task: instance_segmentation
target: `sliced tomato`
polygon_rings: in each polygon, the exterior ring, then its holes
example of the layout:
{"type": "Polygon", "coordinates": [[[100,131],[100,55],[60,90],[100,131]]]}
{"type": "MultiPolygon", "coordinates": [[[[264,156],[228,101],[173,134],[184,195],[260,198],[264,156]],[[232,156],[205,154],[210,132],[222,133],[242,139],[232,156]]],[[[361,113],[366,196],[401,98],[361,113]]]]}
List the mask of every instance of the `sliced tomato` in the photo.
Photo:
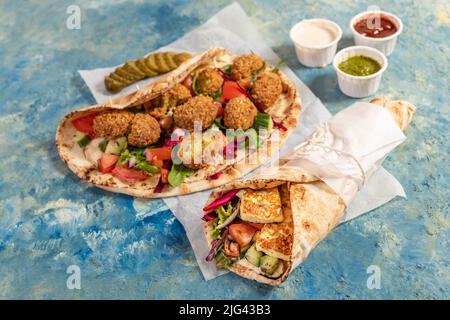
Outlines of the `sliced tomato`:
{"type": "Polygon", "coordinates": [[[161,179],[162,183],[167,184],[168,182],[168,178],[169,170],[167,169],[162,168],[161,171],[161,179]]]}
{"type": "Polygon", "coordinates": [[[182,84],[190,90],[192,96],[193,94],[194,96],[194,92],[192,88],[193,79],[192,75],[188,75],[182,82],[182,84]]]}
{"type": "Polygon", "coordinates": [[[225,100],[229,100],[235,97],[246,94],[244,90],[240,87],[238,83],[234,81],[225,81],[223,85],[223,91],[222,95],[225,100]]]}
{"type": "Polygon", "coordinates": [[[165,147],[150,149],[146,149],[145,152],[147,161],[151,162],[155,156],[157,158],[160,160],[170,160],[171,158],[171,152],[172,148],[169,146],[165,147]]]}
{"type": "Polygon", "coordinates": [[[224,109],[223,108],[222,103],[218,102],[216,102],[217,112],[216,117],[222,117],[224,113],[224,109]]]}
{"type": "Polygon", "coordinates": [[[244,248],[245,247],[251,242],[256,231],[256,229],[250,225],[244,222],[239,223],[231,224],[228,228],[229,234],[232,238],[234,241],[238,243],[240,248],[244,248]]]}
{"type": "Polygon", "coordinates": [[[91,138],[95,138],[95,133],[93,127],[94,118],[99,114],[97,113],[93,113],[88,115],[75,119],[71,121],[73,126],[79,131],[89,135],[91,138]]]}
{"type": "Polygon", "coordinates": [[[151,164],[157,167],[162,168],[163,164],[163,160],[158,159],[156,156],[154,156],[151,162],[151,164]]]}
{"type": "Polygon", "coordinates": [[[260,230],[261,230],[264,225],[264,224],[259,223],[245,222],[248,224],[255,228],[255,229],[260,230]]]}
{"type": "Polygon", "coordinates": [[[149,176],[147,175],[142,171],[133,169],[129,169],[124,166],[118,166],[120,167],[115,167],[111,172],[113,175],[123,182],[128,183],[133,183],[146,180],[149,176]]]}
{"type": "Polygon", "coordinates": [[[238,84],[239,84],[241,88],[243,88],[247,90],[250,89],[251,85],[251,82],[247,80],[246,81],[240,80],[239,79],[238,84]]]}
{"type": "Polygon", "coordinates": [[[103,173],[110,173],[114,168],[120,156],[116,155],[103,153],[101,157],[98,161],[99,170],[103,173]]]}

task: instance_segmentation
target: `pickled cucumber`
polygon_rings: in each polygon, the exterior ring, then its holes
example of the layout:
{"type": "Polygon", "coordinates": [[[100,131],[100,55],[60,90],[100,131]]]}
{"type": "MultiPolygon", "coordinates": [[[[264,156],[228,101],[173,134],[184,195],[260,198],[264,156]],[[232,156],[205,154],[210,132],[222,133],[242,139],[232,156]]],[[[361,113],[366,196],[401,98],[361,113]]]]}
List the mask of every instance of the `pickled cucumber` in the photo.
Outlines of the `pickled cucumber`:
{"type": "Polygon", "coordinates": [[[124,78],[128,80],[132,81],[132,83],[137,82],[135,81],[139,80],[139,77],[135,76],[134,74],[130,73],[123,68],[121,67],[120,67],[115,70],[115,73],[124,78]]]}
{"type": "Polygon", "coordinates": [[[171,70],[177,68],[177,66],[178,66],[174,60],[174,56],[176,55],[172,52],[168,52],[164,54],[163,55],[164,59],[167,65],[171,70]]]}
{"type": "Polygon", "coordinates": [[[154,71],[158,74],[161,73],[158,70],[158,66],[157,66],[155,58],[155,54],[150,54],[146,59],[145,61],[147,66],[148,67],[154,71]]]}
{"type": "Polygon", "coordinates": [[[164,57],[164,53],[156,53],[155,55],[155,59],[158,69],[159,72],[161,73],[165,73],[171,70],[171,69],[167,64],[164,57]]]}
{"type": "Polygon", "coordinates": [[[139,69],[136,65],[134,61],[129,61],[125,63],[123,67],[126,71],[135,75],[141,79],[145,78],[146,77],[145,73],[140,70],[139,69]]]}
{"type": "Polygon", "coordinates": [[[123,84],[124,87],[129,85],[134,82],[133,81],[126,79],[120,76],[116,73],[115,74],[114,72],[109,75],[110,78],[123,84]]]}
{"type": "Polygon", "coordinates": [[[142,57],[136,60],[128,61],[122,66],[118,68],[104,79],[105,87],[111,92],[115,93],[136,82],[143,79],[156,76],[170,71],[178,67],[182,63],[192,57],[189,53],[160,52],[151,54],[146,57],[142,57]]]}
{"type": "Polygon", "coordinates": [[[125,86],[124,84],[111,78],[112,77],[108,76],[104,78],[105,87],[106,87],[108,91],[115,93],[118,92],[124,88],[125,86]]]}
{"type": "Polygon", "coordinates": [[[188,53],[179,53],[174,56],[174,60],[175,62],[178,66],[185,61],[190,59],[191,57],[192,59],[192,55],[188,53]]]}
{"type": "Polygon", "coordinates": [[[157,75],[159,74],[157,72],[153,70],[148,67],[147,66],[145,62],[145,58],[139,58],[136,62],[136,66],[143,72],[145,73],[147,77],[153,77],[157,75]]]}

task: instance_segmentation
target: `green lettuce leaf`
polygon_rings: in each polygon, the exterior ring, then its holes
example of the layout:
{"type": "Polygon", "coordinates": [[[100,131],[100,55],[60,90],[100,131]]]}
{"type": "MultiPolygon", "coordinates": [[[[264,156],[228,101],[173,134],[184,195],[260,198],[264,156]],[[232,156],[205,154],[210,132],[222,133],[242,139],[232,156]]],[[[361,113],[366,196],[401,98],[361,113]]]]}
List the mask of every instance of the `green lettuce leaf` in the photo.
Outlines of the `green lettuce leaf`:
{"type": "Polygon", "coordinates": [[[195,172],[195,169],[188,168],[181,164],[173,164],[169,173],[168,178],[169,184],[174,187],[176,187],[180,185],[184,180],[195,172]]]}

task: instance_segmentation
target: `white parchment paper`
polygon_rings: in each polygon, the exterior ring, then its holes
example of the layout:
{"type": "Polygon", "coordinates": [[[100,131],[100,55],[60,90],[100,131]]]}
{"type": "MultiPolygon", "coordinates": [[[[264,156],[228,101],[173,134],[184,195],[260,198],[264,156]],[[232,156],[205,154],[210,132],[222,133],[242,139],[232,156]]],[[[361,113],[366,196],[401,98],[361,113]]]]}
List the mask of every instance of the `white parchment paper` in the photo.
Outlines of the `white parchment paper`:
{"type": "MultiPolygon", "coordinates": [[[[158,51],[168,50],[197,52],[206,50],[212,47],[223,47],[234,53],[248,53],[252,51],[265,59],[273,65],[280,61],[276,54],[266,44],[239,4],[233,3],[220,11],[210,19],[206,23],[165,47],[160,47],[158,51]]],[[[208,263],[204,260],[209,251],[203,232],[202,215],[202,209],[211,191],[204,191],[193,194],[163,199],[167,205],[184,227],[202,273],[206,280],[212,279],[219,275],[226,273],[226,271],[216,269],[214,263],[208,263]]],[[[280,155],[285,154],[306,140],[317,128],[323,122],[332,116],[321,102],[301,80],[288,67],[284,66],[280,68],[295,84],[300,93],[302,102],[302,111],[298,125],[281,150],[280,155]]],[[[397,196],[406,196],[399,182],[384,169],[381,168],[374,172],[363,188],[356,195],[347,210],[342,222],[348,221],[385,203],[397,196]]],[[[102,81],[115,67],[108,68],[78,71],[84,80],[98,103],[108,101],[110,97],[116,97],[107,92],[102,81]]],[[[136,90],[132,86],[120,92],[121,95],[136,90]]],[[[139,83],[140,87],[156,79],[149,79],[139,83]]],[[[153,207],[149,201],[148,210],[152,211],[153,207]]],[[[140,206],[142,210],[142,202],[140,206]]]]}

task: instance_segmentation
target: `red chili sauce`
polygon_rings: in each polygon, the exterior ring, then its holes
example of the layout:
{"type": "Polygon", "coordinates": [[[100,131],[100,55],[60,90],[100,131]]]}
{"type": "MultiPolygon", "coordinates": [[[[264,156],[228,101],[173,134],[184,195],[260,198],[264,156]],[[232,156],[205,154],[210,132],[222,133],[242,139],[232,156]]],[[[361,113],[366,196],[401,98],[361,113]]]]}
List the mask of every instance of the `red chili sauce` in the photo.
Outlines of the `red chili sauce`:
{"type": "Polygon", "coordinates": [[[373,17],[369,17],[359,21],[354,25],[354,29],[359,33],[365,36],[373,38],[382,38],[390,36],[397,32],[397,28],[393,22],[388,19],[383,17],[379,18],[379,25],[377,25],[377,18],[373,17]]]}

